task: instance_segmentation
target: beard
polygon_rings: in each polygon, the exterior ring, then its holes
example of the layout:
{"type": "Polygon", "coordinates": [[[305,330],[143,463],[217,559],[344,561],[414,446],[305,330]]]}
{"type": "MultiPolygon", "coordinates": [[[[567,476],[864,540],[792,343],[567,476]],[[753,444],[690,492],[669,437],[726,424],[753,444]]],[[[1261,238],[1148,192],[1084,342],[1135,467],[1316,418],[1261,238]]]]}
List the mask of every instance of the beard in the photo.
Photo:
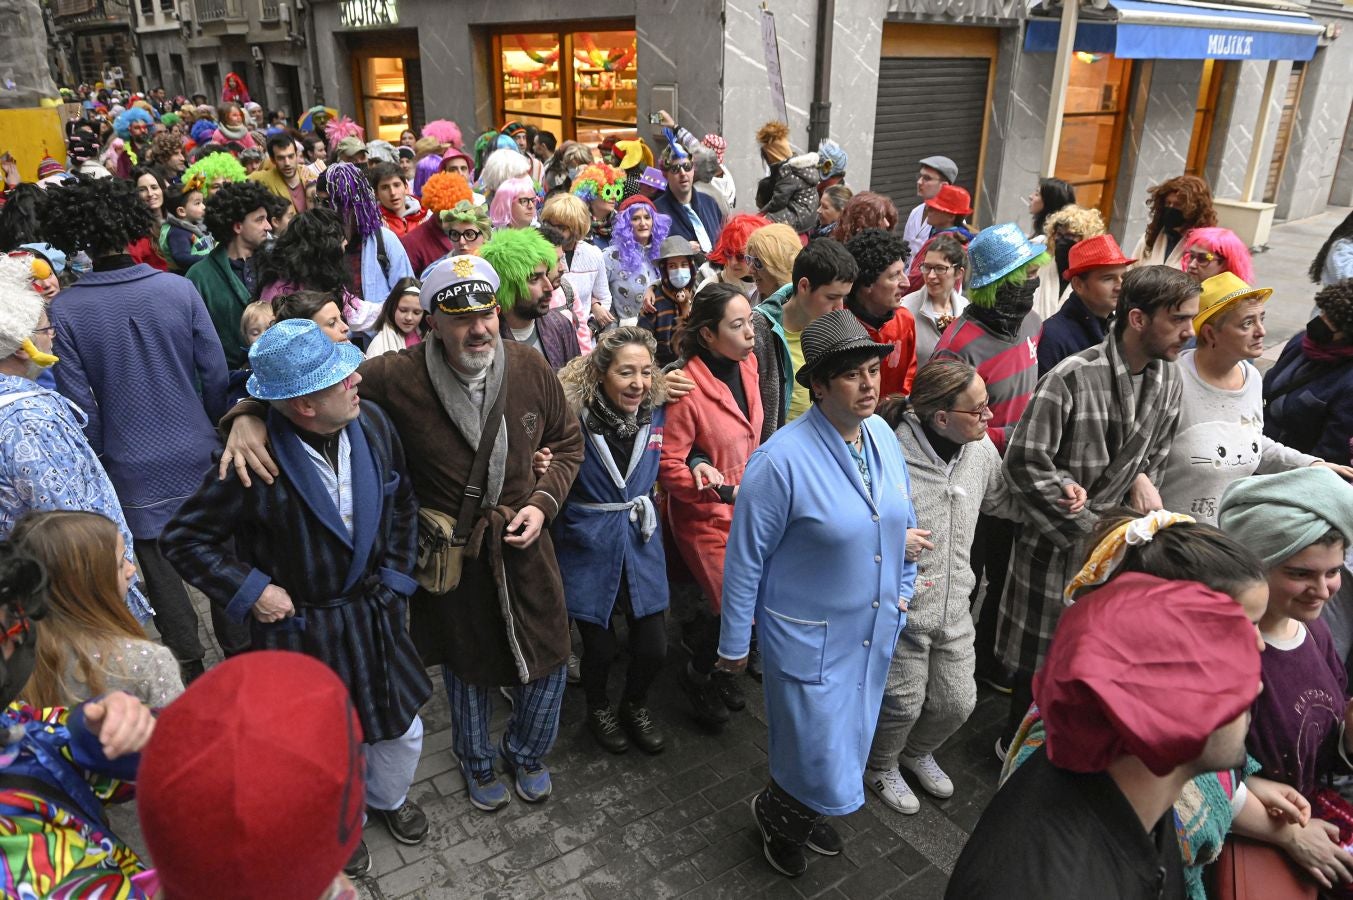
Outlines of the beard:
{"type": "Polygon", "coordinates": [[[491,344],[482,349],[473,350],[469,348],[462,347],[459,357],[454,368],[469,376],[477,376],[486,371],[492,363],[494,358],[494,346],[491,344]]]}

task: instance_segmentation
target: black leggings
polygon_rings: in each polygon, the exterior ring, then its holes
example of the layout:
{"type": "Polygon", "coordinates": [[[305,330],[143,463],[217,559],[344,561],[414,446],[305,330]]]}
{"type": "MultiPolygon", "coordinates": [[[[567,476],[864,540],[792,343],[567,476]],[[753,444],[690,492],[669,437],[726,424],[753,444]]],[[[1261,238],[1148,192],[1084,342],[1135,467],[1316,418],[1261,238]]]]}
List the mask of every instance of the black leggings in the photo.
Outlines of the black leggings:
{"type": "MultiPolygon", "coordinates": [[[[628,625],[628,647],[630,658],[622,700],[643,705],[648,691],[665,661],[667,641],[664,613],[660,612],[636,618],[633,613],[627,586],[622,573],[621,587],[613,612],[623,612],[628,625]]],[[[575,618],[582,640],[581,679],[589,708],[601,708],[609,706],[607,687],[610,668],[619,651],[619,641],[613,623],[603,626],[575,618]]]]}
{"type": "MultiPolygon", "coordinates": [[[[157,541],[148,539],[134,539],[134,550],[140,567],[145,593],[153,611],[153,620],[163,642],[180,663],[201,661],[205,655],[198,631],[198,617],[181,578],[160,552],[157,541]]],[[[250,641],[248,624],[232,622],[217,605],[211,604],[211,616],[214,633],[226,658],[248,650],[250,641]]]]}

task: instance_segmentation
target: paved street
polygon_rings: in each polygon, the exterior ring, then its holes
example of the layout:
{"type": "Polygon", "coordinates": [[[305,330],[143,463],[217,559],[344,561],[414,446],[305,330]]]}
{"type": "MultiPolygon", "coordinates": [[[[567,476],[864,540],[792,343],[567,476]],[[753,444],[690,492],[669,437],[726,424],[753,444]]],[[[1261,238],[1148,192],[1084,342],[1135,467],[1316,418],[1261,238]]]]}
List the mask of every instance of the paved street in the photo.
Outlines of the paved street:
{"type": "MultiPolygon", "coordinates": [[[[423,713],[428,733],[413,795],[432,821],[427,843],[411,848],[396,844],[381,825],[368,826],[366,837],[374,858],[373,875],[360,883],[363,898],[401,898],[576,898],[582,900],[738,897],[939,898],[953,864],[993,790],[999,767],[992,749],[1005,713],[1005,699],[982,687],[973,719],[936,756],[957,785],[955,797],[942,803],[923,797],[920,814],[901,817],[869,794],[865,808],[836,823],[847,842],[840,858],[811,857],[807,875],[793,882],[778,877],[765,862],[746,802],[767,781],[766,734],[760,686],[746,678],[749,706],[720,734],[703,733],[692,721],[675,682],[675,665],[686,663],[673,635],[669,665],[655,689],[652,706],[667,736],[667,751],[653,758],[634,750],[620,757],[602,753],[583,729],[584,704],[580,686],[568,689],[558,747],[548,760],[554,779],[554,796],[537,807],[516,799],[497,815],[472,810],[451,753],[447,703],[441,685],[423,713]]],[[[1256,258],[1257,282],[1278,288],[1268,310],[1270,357],[1305,323],[1314,290],[1304,276],[1310,258],[1347,210],[1332,210],[1321,217],[1275,228],[1269,252],[1256,258]]],[[[140,844],[131,809],[115,812],[114,829],[140,844]]],[[[494,734],[501,733],[507,709],[499,708],[494,734]]],[[[618,694],[621,671],[616,667],[612,696],[618,694]]]]}

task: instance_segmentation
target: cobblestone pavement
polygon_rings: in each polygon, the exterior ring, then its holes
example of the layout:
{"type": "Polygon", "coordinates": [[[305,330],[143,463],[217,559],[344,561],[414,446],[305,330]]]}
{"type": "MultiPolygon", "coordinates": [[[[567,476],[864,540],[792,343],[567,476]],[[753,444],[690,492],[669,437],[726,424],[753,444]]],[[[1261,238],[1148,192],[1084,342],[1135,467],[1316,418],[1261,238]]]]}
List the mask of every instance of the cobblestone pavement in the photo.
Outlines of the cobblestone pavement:
{"type": "MultiPolygon", "coordinates": [[[[372,875],[359,882],[360,895],[371,900],[481,898],[485,900],[721,898],[940,898],[953,864],[993,791],[999,767],[992,749],[1007,710],[1005,698],[982,687],[974,716],[936,755],[955,783],[955,797],[943,802],[931,799],[907,776],[921,798],[921,812],[909,817],[892,812],[869,791],[864,808],[835,822],[847,845],[839,858],[810,855],[808,873],[796,880],[783,879],[766,864],[746,802],[768,779],[765,719],[760,686],[744,678],[749,704],[720,734],[705,733],[693,722],[675,681],[676,667],[687,660],[673,639],[668,666],[653,690],[652,708],[667,738],[667,750],[651,758],[634,749],[618,757],[602,752],[583,728],[584,702],[579,686],[567,689],[558,744],[548,760],[555,784],[552,798],[535,806],[517,799],[495,815],[471,808],[452,753],[447,702],[438,676],[436,693],[423,712],[427,736],[412,795],[428,814],[430,837],[417,848],[398,844],[374,821],[364,832],[374,860],[372,875]]],[[[1314,290],[1304,276],[1309,259],[1347,210],[1333,209],[1321,216],[1275,228],[1268,252],[1255,257],[1256,281],[1278,289],[1268,309],[1270,361],[1306,320],[1314,290]]],[[[111,813],[115,831],[141,847],[132,806],[111,813]]],[[[493,732],[500,735],[507,716],[506,702],[499,702],[493,732]]],[[[198,595],[205,646],[215,646],[206,633],[205,601],[198,595]]],[[[618,695],[621,662],[613,673],[613,696],[618,695]]]]}

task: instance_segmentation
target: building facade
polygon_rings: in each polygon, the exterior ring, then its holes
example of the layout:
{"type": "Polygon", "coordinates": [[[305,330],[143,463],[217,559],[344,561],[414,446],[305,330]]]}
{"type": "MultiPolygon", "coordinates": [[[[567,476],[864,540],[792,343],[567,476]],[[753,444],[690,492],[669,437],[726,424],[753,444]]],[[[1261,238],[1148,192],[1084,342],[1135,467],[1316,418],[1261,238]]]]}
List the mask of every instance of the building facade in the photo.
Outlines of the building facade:
{"type": "Polygon", "coordinates": [[[111,86],[134,87],[139,71],[132,21],[132,10],[128,0],[54,0],[50,5],[50,22],[55,50],[57,75],[62,83],[69,85],[102,82],[111,86]]]}
{"type": "Polygon", "coordinates": [[[753,136],[782,106],[796,146],[806,147],[815,114],[850,155],[847,183],[888,193],[905,210],[915,204],[916,163],[926,154],[950,155],[975,200],[977,224],[1029,220],[1025,203],[1053,154],[1052,173],[1076,184],[1081,203],[1100,208],[1119,240],[1131,247],[1145,228],[1147,188],[1163,178],[1188,171],[1205,177],[1228,209],[1264,208],[1281,219],[1309,216],[1331,203],[1353,204],[1353,37],[1341,37],[1353,9],[1333,0],[1236,0],[1230,4],[1153,0],[1096,0],[1082,4],[1072,47],[1059,46],[1060,7],[1010,0],[770,0],[774,38],[760,0],[599,0],[584,7],[559,0],[321,0],[312,5],[319,82],[338,89],[325,100],[384,138],[432,118],[453,118],[468,135],[516,118],[589,143],[614,133],[658,134],[649,117],[666,108],[695,133],[720,132],[728,141],[727,166],[741,188],[740,206],[747,209],[763,169],[753,136]],[[1053,104],[1051,88],[1067,58],[1065,101],[1053,104]],[[1061,122],[1055,148],[1048,147],[1050,117],[1061,122]],[[830,69],[817,65],[826,48],[831,54],[830,69]]]}

